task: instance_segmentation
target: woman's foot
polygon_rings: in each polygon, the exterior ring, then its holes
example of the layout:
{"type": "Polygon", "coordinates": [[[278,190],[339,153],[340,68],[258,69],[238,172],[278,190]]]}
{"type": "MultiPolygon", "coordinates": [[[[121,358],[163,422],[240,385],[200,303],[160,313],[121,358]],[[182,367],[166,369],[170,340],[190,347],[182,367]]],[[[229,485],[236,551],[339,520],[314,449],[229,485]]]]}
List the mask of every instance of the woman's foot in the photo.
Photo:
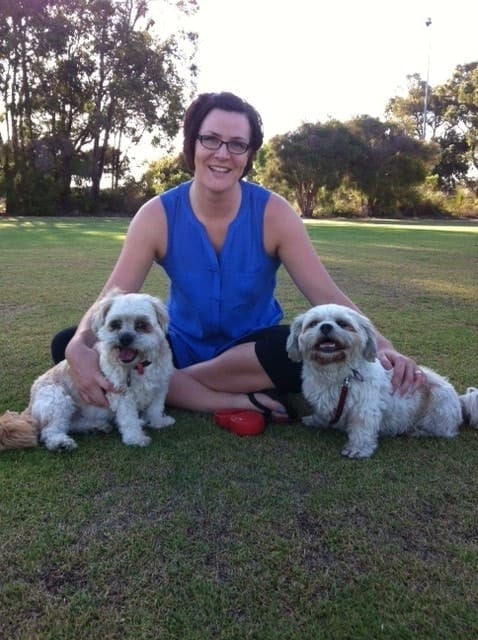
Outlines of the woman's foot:
{"type": "Polygon", "coordinates": [[[247,393],[247,397],[253,406],[254,410],[258,410],[263,414],[266,421],[279,422],[287,422],[297,420],[297,411],[289,404],[284,396],[274,389],[257,392],[247,393]]]}
{"type": "Polygon", "coordinates": [[[257,392],[243,393],[225,393],[221,394],[220,402],[212,409],[213,412],[229,410],[230,411],[252,411],[260,413],[268,418],[271,414],[275,418],[289,419],[288,413],[285,407],[281,401],[277,400],[264,391],[257,392]]]}

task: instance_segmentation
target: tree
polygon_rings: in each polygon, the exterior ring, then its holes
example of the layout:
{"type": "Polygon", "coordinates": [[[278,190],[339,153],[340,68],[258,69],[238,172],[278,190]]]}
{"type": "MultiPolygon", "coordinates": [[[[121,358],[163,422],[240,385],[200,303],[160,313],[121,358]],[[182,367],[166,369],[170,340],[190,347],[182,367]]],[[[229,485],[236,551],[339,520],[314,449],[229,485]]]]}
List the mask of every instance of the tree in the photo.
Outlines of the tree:
{"type": "Polygon", "coordinates": [[[478,170],[478,61],[462,65],[458,65],[455,70],[451,79],[439,89],[443,102],[443,118],[455,133],[455,137],[465,141],[468,148],[466,154],[468,160],[473,169],[478,170]]]}
{"type": "Polygon", "coordinates": [[[428,86],[427,97],[427,107],[425,111],[426,82],[421,79],[420,74],[407,75],[407,88],[408,92],[405,97],[397,96],[390,99],[386,107],[386,116],[389,121],[402,128],[405,134],[423,140],[425,131],[424,118],[426,111],[426,130],[430,139],[434,141],[442,121],[442,109],[439,95],[435,93],[432,87],[428,86]]]}
{"type": "Polygon", "coordinates": [[[440,159],[432,171],[438,178],[440,187],[445,191],[450,193],[455,191],[456,187],[461,183],[466,182],[469,169],[468,155],[469,151],[469,147],[464,134],[450,127],[442,136],[437,139],[440,149],[440,159]]]}
{"type": "MultiPolygon", "coordinates": [[[[458,65],[449,81],[442,85],[429,89],[429,95],[427,113],[427,132],[431,132],[430,139],[438,143],[440,150],[440,158],[432,172],[438,176],[440,186],[448,191],[453,190],[459,183],[471,183],[470,175],[478,169],[478,61],[462,65],[458,65]]],[[[423,119],[425,86],[419,75],[408,76],[409,84],[407,97],[395,97],[390,100],[387,107],[387,118],[409,135],[423,138],[423,119]]]]}
{"type": "Polygon", "coordinates": [[[367,214],[377,216],[393,213],[410,201],[413,188],[424,181],[428,172],[437,160],[438,152],[436,145],[415,139],[405,134],[397,127],[391,123],[385,123],[369,116],[362,116],[347,123],[348,130],[360,143],[361,152],[351,169],[350,180],[365,194],[367,201],[367,214]]]}
{"type": "Polygon", "coordinates": [[[35,92],[35,87],[30,73],[34,56],[34,39],[31,25],[37,14],[43,11],[46,1],[29,3],[25,0],[7,0],[0,8],[0,85],[1,99],[5,106],[5,136],[2,146],[1,157],[8,211],[22,176],[25,188],[32,181],[27,179],[29,167],[27,162],[28,142],[37,135],[32,116],[35,92]]]}
{"type": "Polygon", "coordinates": [[[325,124],[304,124],[295,131],[283,135],[277,136],[270,141],[271,148],[278,160],[277,177],[285,182],[294,193],[300,212],[306,217],[312,217],[317,203],[318,194],[320,189],[331,192],[338,188],[348,171],[356,153],[355,140],[344,125],[336,121],[331,121],[325,124]]]}
{"type": "Polygon", "coordinates": [[[175,157],[165,157],[149,163],[147,171],[142,176],[140,181],[142,189],[147,196],[152,197],[152,196],[177,186],[191,177],[185,166],[184,157],[181,153],[175,157]]]}
{"type": "MultiPolygon", "coordinates": [[[[108,165],[118,173],[124,165],[121,159],[121,143],[128,138],[137,143],[146,132],[154,133],[156,142],[166,143],[177,133],[184,107],[196,70],[192,61],[195,53],[195,34],[181,32],[162,40],[153,35],[147,0],[7,0],[0,8],[0,82],[7,123],[7,134],[2,159],[7,191],[7,206],[29,209],[32,193],[26,196],[33,174],[53,185],[52,193],[59,193],[62,207],[67,207],[72,176],[84,176],[88,160],[87,174],[91,187],[93,207],[97,205],[101,180],[110,155],[115,160],[108,165]]],[[[197,0],[179,0],[175,3],[180,10],[195,10],[197,0]]]]}
{"type": "Polygon", "coordinates": [[[270,142],[266,142],[258,151],[254,162],[252,170],[249,175],[249,179],[266,187],[276,192],[286,199],[292,202],[295,198],[294,191],[282,174],[279,160],[270,142]]]}

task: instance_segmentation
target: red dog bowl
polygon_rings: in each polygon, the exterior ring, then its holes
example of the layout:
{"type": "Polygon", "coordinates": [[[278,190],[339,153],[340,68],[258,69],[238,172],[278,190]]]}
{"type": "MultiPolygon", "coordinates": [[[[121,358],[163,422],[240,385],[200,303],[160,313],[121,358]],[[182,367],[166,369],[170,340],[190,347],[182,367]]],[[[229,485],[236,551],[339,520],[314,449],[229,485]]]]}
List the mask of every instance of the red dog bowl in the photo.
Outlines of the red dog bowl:
{"type": "Polygon", "coordinates": [[[214,421],[221,427],[239,436],[253,436],[261,434],[265,428],[265,423],[263,415],[258,412],[250,410],[225,410],[214,413],[214,421]]]}

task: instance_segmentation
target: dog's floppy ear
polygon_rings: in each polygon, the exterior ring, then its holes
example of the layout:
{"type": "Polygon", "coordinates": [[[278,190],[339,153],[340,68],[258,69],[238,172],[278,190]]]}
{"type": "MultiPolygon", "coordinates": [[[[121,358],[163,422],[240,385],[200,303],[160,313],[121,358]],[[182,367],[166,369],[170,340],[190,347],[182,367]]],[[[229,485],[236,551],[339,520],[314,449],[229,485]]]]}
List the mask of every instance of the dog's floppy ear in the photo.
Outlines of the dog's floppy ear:
{"type": "Polygon", "coordinates": [[[121,290],[118,288],[114,288],[94,304],[91,324],[91,328],[96,336],[103,325],[106,317],[112,305],[114,298],[122,294],[121,290]]]}
{"type": "Polygon", "coordinates": [[[294,319],[290,327],[290,332],[286,344],[286,349],[289,357],[292,361],[297,362],[301,362],[302,358],[299,347],[298,338],[301,332],[302,328],[303,321],[305,314],[301,314],[294,319]]]}
{"type": "Polygon", "coordinates": [[[155,311],[157,318],[158,323],[165,334],[167,332],[169,324],[169,316],[167,308],[165,304],[158,298],[149,295],[149,299],[155,311]]]}
{"type": "Polygon", "coordinates": [[[364,332],[365,336],[365,343],[363,351],[363,355],[366,360],[370,362],[374,362],[377,356],[377,346],[375,330],[373,325],[368,318],[359,314],[359,319],[360,325],[364,332]]]}

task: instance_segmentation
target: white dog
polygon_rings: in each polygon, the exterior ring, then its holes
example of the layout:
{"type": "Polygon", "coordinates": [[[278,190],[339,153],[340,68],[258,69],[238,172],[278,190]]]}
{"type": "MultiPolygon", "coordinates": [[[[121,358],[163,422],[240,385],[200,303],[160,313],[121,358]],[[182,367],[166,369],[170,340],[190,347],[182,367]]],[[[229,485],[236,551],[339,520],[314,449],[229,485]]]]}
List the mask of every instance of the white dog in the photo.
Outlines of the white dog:
{"type": "Polygon", "coordinates": [[[379,435],[394,435],[433,436],[451,438],[457,436],[465,415],[472,426],[477,426],[478,408],[478,391],[470,388],[465,396],[459,397],[450,383],[440,375],[426,367],[419,367],[426,381],[414,394],[404,396],[391,392],[391,372],[384,369],[376,357],[377,349],[373,325],[366,317],[347,307],[333,304],[316,306],[293,320],[287,344],[288,355],[293,361],[302,362],[303,394],[314,410],[313,414],[303,418],[304,425],[321,427],[335,426],[348,433],[348,441],[341,454],[353,458],[368,458],[377,448],[379,435]]]}
{"type": "Polygon", "coordinates": [[[164,415],[164,404],[170,378],[173,370],[171,352],[165,335],[168,324],[167,310],[160,300],[146,294],[124,294],[115,289],[96,304],[92,320],[92,329],[98,340],[95,346],[99,354],[100,369],[116,389],[106,394],[110,408],[102,408],[86,404],[81,398],[74,384],[67,361],[62,361],[37,379],[31,389],[29,406],[21,415],[9,411],[0,418],[0,450],[36,445],[38,438],[49,450],[72,450],[78,445],[67,433],[97,430],[109,431],[115,423],[125,445],[147,446],[151,439],[143,430],[144,425],[157,429],[174,424],[174,418],[164,415]]]}

